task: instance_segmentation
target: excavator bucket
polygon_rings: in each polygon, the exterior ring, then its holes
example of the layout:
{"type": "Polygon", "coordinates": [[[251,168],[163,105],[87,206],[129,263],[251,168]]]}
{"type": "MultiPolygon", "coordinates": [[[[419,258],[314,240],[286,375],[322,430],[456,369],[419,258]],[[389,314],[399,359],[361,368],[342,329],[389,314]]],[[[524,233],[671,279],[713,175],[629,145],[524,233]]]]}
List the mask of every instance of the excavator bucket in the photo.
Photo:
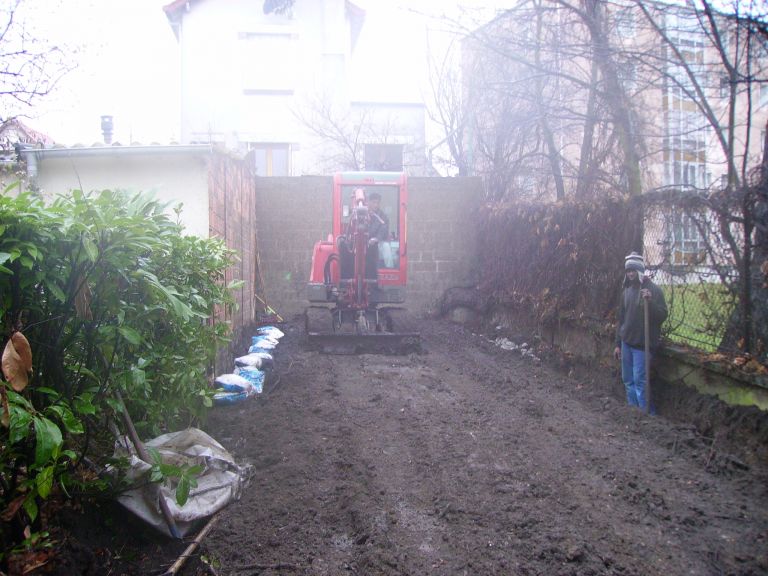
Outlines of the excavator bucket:
{"type": "Polygon", "coordinates": [[[405,310],[392,308],[377,310],[378,322],[360,315],[355,316],[320,306],[308,308],[306,312],[306,340],[307,346],[327,354],[381,354],[400,355],[423,352],[419,332],[414,330],[405,310]]]}

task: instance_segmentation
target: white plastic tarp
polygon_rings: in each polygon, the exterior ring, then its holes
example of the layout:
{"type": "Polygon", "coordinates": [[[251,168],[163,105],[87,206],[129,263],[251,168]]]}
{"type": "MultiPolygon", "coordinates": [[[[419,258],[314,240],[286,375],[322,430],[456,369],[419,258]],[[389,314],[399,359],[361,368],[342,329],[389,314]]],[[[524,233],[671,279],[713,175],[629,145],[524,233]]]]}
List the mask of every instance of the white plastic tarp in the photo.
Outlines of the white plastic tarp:
{"type": "Polygon", "coordinates": [[[189,498],[182,508],[177,504],[175,496],[175,485],[152,483],[148,481],[151,465],[141,460],[127,437],[123,437],[116,442],[115,456],[129,458],[128,481],[140,486],[124,493],[117,499],[121,504],[158,530],[171,535],[160,509],[159,498],[165,498],[181,536],[185,536],[198,525],[198,521],[215,513],[239,498],[249,479],[250,465],[238,466],[232,457],[218,442],[201,430],[193,427],[182,431],[165,434],[145,443],[145,447],[158,450],[164,463],[177,466],[201,465],[205,470],[197,477],[197,487],[190,490],[189,498]]]}

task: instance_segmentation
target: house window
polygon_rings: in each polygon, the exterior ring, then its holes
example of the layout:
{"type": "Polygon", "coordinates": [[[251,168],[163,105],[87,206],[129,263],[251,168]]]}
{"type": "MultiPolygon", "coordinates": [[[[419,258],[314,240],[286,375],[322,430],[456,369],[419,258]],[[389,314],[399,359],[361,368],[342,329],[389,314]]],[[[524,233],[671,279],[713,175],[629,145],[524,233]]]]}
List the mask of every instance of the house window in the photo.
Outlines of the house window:
{"type": "Polygon", "coordinates": [[[287,31],[271,32],[249,32],[240,34],[240,69],[243,75],[242,86],[245,95],[277,95],[292,94],[295,84],[298,67],[297,36],[287,31]]]}
{"type": "Polygon", "coordinates": [[[253,158],[256,176],[286,176],[290,175],[290,145],[277,143],[255,143],[251,142],[247,143],[248,155],[253,158]]]}
{"type": "Polygon", "coordinates": [[[672,263],[676,265],[693,265],[700,264],[704,259],[706,254],[704,241],[694,219],[688,213],[677,213],[675,217],[673,228],[672,263]]]}
{"type": "Polygon", "coordinates": [[[627,7],[619,10],[616,15],[617,29],[619,36],[624,38],[629,37],[633,37],[635,34],[636,23],[635,25],[635,15],[632,7],[627,7]]]}
{"type": "Polygon", "coordinates": [[[667,181],[676,186],[685,186],[699,188],[707,188],[709,178],[706,163],[680,161],[675,159],[669,167],[671,173],[667,175],[667,181]]]}
{"type": "Polygon", "coordinates": [[[620,67],[619,75],[624,85],[627,90],[634,90],[637,86],[637,79],[635,63],[627,62],[620,67]]]}
{"type": "Polygon", "coordinates": [[[768,85],[764,84],[760,84],[759,98],[760,106],[765,106],[768,102],[768,85]]]}
{"type": "MultiPolygon", "coordinates": [[[[699,188],[705,188],[709,184],[708,179],[706,145],[707,139],[711,129],[707,124],[705,117],[689,104],[688,100],[670,98],[667,110],[665,125],[666,164],[665,169],[665,184],[679,186],[683,185],[699,188]]],[[[677,94],[676,86],[671,86],[670,94],[677,94]]]]}
{"type": "Polygon", "coordinates": [[[399,172],[403,170],[403,145],[397,144],[365,144],[365,169],[371,171],[395,171],[399,172]]]}
{"type": "Polygon", "coordinates": [[[513,179],[516,187],[519,191],[519,196],[522,198],[528,198],[533,196],[535,192],[535,188],[536,180],[534,175],[528,170],[517,172],[513,179]]]}
{"type": "Polygon", "coordinates": [[[722,76],[720,79],[720,97],[725,98],[729,97],[730,93],[730,84],[728,76],[722,76]]]}

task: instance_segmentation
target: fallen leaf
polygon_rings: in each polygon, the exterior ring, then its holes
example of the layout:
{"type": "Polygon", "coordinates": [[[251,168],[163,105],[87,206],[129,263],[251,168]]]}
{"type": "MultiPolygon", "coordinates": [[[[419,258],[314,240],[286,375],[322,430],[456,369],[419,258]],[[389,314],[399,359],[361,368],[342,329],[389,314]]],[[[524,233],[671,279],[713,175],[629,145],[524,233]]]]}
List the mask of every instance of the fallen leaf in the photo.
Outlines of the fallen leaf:
{"type": "Polygon", "coordinates": [[[26,369],[27,363],[26,359],[22,358],[13,344],[12,336],[6,343],[3,352],[2,369],[3,367],[3,375],[16,392],[20,392],[26,388],[29,381],[28,369],[26,369]]]}
{"type": "Polygon", "coordinates": [[[9,339],[4,349],[2,357],[2,372],[5,378],[11,385],[15,391],[20,392],[28,385],[28,377],[27,372],[24,368],[24,364],[21,357],[16,350],[11,339],[9,339]]]}
{"type": "Polygon", "coordinates": [[[22,366],[26,372],[30,372],[32,369],[32,356],[31,347],[27,339],[22,333],[17,331],[12,334],[11,340],[17,353],[19,354],[22,362],[22,366]]]}
{"type": "Polygon", "coordinates": [[[12,521],[11,520],[18,510],[23,504],[27,496],[26,494],[21,494],[12,500],[8,505],[4,511],[0,515],[0,519],[6,522],[12,521]]]}
{"type": "Polygon", "coordinates": [[[744,365],[743,369],[748,372],[756,374],[764,374],[768,373],[768,368],[767,368],[755,359],[751,359],[744,365]]]}

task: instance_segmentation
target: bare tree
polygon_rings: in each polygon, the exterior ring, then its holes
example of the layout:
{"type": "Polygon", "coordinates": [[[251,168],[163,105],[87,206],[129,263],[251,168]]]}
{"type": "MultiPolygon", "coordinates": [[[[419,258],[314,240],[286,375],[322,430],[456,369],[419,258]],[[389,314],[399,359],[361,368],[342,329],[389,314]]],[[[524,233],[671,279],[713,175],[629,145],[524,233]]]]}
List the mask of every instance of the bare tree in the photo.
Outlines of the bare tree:
{"type": "Polygon", "coordinates": [[[58,47],[49,44],[44,38],[35,37],[22,17],[22,0],[4,0],[0,6],[0,120],[6,122],[18,116],[27,115],[37,100],[50,94],[64,75],[74,68],[64,51],[58,47]]]}
{"type": "Polygon", "coordinates": [[[430,148],[428,161],[432,164],[442,166],[448,174],[455,168],[458,176],[466,176],[469,172],[468,159],[465,147],[467,140],[468,123],[462,96],[462,89],[460,67],[456,59],[458,48],[454,40],[440,56],[435,56],[439,52],[428,45],[429,81],[431,104],[427,109],[430,119],[442,127],[444,138],[430,148]],[[434,152],[444,145],[448,150],[447,156],[438,155],[434,152]]]}
{"type": "MultiPolygon", "coordinates": [[[[452,147],[457,162],[464,162],[468,169],[487,178],[494,198],[544,195],[558,199],[569,195],[584,198],[610,194],[635,195],[665,186],[691,191],[706,198],[699,225],[715,227],[716,240],[706,243],[714,252],[708,262],[729,262],[726,266],[713,265],[741,304],[729,331],[747,350],[768,339],[758,335],[750,312],[768,304],[756,301],[754,281],[768,265],[755,257],[768,251],[760,245],[760,217],[765,215],[765,178],[757,186],[749,174],[761,161],[759,130],[768,129],[768,8],[764,2],[689,0],[683,5],[639,0],[523,0],[487,24],[470,30],[457,20],[453,25],[465,33],[463,109],[464,145],[452,147]],[[722,171],[723,179],[711,177],[722,171]]],[[[455,123],[444,122],[446,134],[455,131],[455,123]]]]}
{"type": "Polygon", "coordinates": [[[413,174],[422,175],[424,163],[424,142],[422,137],[408,139],[424,122],[422,106],[416,105],[402,109],[397,105],[389,106],[385,103],[365,102],[340,102],[327,95],[314,95],[292,110],[296,120],[316,137],[315,155],[322,171],[353,170],[396,170],[407,169],[413,174]]]}
{"type": "Polygon", "coordinates": [[[596,0],[574,3],[552,0],[529,0],[520,3],[483,27],[466,31],[464,70],[470,76],[464,78],[465,122],[470,126],[471,146],[464,154],[471,154],[473,168],[496,184],[495,196],[526,196],[547,194],[562,200],[569,192],[582,197],[619,190],[638,195],[640,191],[644,147],[632,101],[628,96],[618,57],[608,35],[611,13],[596,0]]]}
{"type": "MultiPolygon", "coordinates": [[[[708,0],[683,6],[632,0],[524,0],[483,26],[470,29],[457,19],[451,24],[464,34],[462,113],[456,112],[456,90],[449,81],[433,80],[434,101],[445,102],[436,118],[443,126],[453,161],[506,187],[496,195],[525,193],[519,182],[534,173],[537,187],[560,199],[570,193],[582,198],[609,193],[636,195],[662,183],[651,167],[669,164],[664,183],[692,181],[668,161],[671,141],[681,144],[675,155],[694,153],[705,163],[722,162],[728,172],[727,181],[736,186],[745,181],[749,166],[759,161],[750,128],[757,84],[764,82],[765,44],[768,37],[765,23],[746,2],[735,0],[730,13],[716,12],[708,0]],[[704,148],[709,145],[695,132],[708,125],[721,150],[720,158],[706,158],[704,148]],[[701,123],[687,126],[692,117],[687,104],[674,111],[669,106],[670,99],[690,101],[701,113],[701,123]],[[671,123],[662,114],[678,114],[684,121],[671,123]],[[682,150],[697,138],[696,150],[682,150]],[[683,21],[689,29],[679,30],[683,21]]],[[[696,182],[700,187],[707,176],[701,167],[696,182]]]]}
{"type": "Polygon", "coordinates": [[[365,136],[370,130],[370,122],[366,109],[353,114],[348,107],[343,107],[324,94],[318,94],[314,99],[293,110],[293,114],[302,125],[313,133],[322,144],[322,152],[320,156],[320,161],[332,170],[361,170],[364,165],[364,152],[365,136]]]}

